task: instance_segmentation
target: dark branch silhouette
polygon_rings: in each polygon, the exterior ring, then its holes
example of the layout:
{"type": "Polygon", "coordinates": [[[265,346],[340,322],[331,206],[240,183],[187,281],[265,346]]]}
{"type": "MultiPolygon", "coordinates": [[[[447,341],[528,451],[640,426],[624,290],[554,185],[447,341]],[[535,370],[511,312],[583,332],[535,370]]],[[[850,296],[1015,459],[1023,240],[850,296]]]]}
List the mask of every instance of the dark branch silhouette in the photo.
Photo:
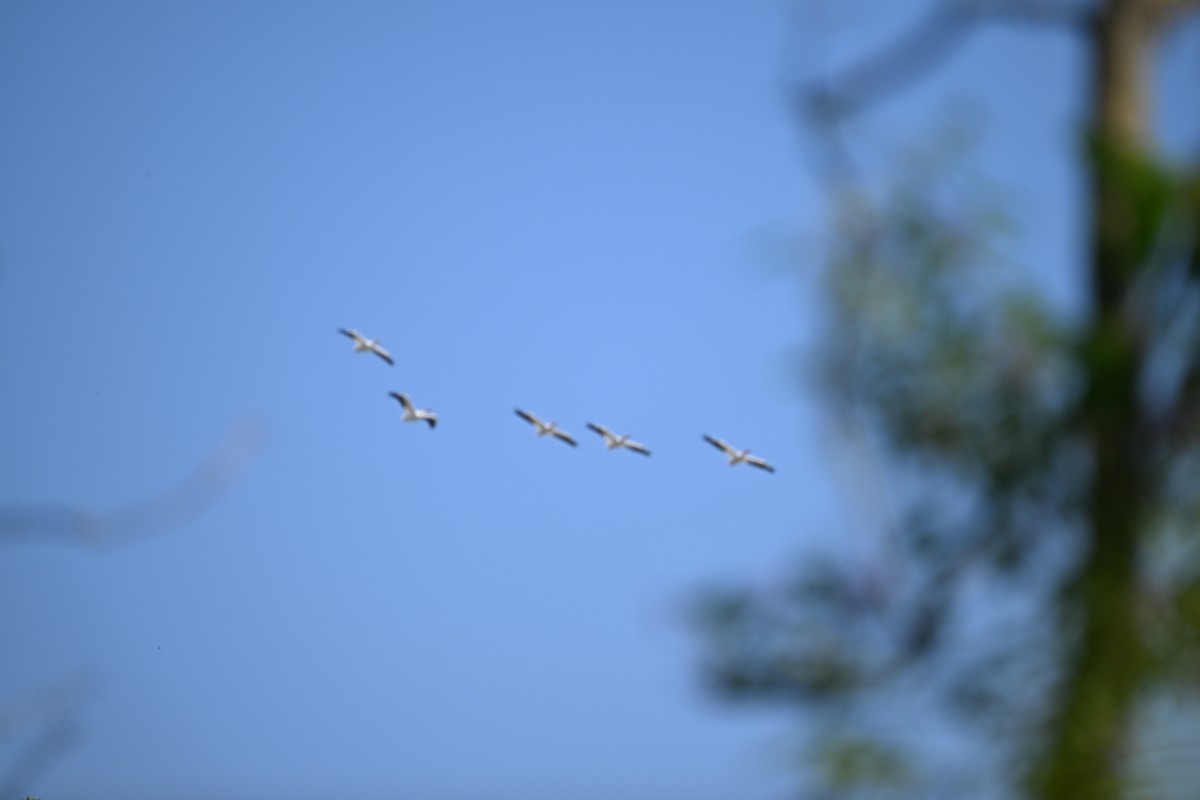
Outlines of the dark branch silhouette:
{"type": "Polygon", "coordinates": [[[1038,26],[1082,33],[1090,29],[1095,19],[1094,9],[1082,3],[1065,0],[942,0],[933,5],[914,25],[889,44],[827,77],[801,81],[792,92],[797,114],[806,121],[816,136],[820,156],[819,171],[832,182],[847,185],[859,179],[841,128],[846,120],[915,84],[941,66],[957,52],[980,26],[988,23],[1038,26]]]}
{"type": "Polygon", "coordinates": [[[94,697],[97,688],[93,679],[85,673],[77,673],[43,688],[0,710],[0,740],[19,736],[33,730],[38,731],[26,741],[0,773],[0,798],[19,797],[31,787],[33,781],[68,753],[80,740],[83,734],[78,720],[80,707],[94,697]]]}
{"type": "Polygon", "coordinates": [[[821,83],[801,87],[802,109],[809,118],[821,124],[839,120],[883,99],[920,80],[952,55],[982,23],[989,22],[1051,26],[1069,30],[1082,30],[1091,24],[1094,12],[1081,4],[1050,0],[946,0],[935,5],[907,32],[887,46],[821,83]]]}
{"type": "Polygon", "coordinates": [[[224,442],[190,475],[171,488],[159,494],[107,512],[95,512],[67,505],[30,504],[0,507],[0,543],[56,543],[96,551],[110,551],[154,535],[180,527],[198,516],[217,501],[240,477],[248,461],[261,448],[262,432],[257,422],[247,421],[234,426],[228,433],[224,442]]]}

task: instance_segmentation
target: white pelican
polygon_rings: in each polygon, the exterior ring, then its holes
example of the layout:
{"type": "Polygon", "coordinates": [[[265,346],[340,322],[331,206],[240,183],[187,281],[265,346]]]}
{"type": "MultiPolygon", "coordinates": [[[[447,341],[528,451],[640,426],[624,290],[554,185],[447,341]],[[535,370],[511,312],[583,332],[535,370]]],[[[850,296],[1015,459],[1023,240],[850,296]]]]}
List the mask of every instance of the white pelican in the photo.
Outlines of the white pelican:
{"type": "Polygon", "coordinates": [[[625,434],[618,436],[603,426],[594,424],[589,422],[586,427],[603,436],[607,449],[611,450],[619,448],[624,448],[649,456],[651,452],[641,444],[629,439],[629,435],[625,434]]]}
{"type": "Polygon", "coordinates": [[[402,419],[406,422],[414,422],[423,421],[427,423],[431,429],[435,427],[437,422],[437,416],[435,412],[425,409],[416,409],[411,403],[406,395],[393,391],[388,394],[399,402],[404,410],[402,419]]]}
{"type": "Polygon", "coordinates": [[[377,355],[389,364],[394,366],[394,360],[387,351],[381,347],[379,339],[368,339],[355,330],[351,329],[339,328],[337,331],[354,340],[354,352],[372,352],[377,355]]]}
{"type": "Polygon", "coordinates": [[[739,450],[719,439],[704,434],[703,439],[728,454],[730,467],[742,463],[746,463],[774,474],[775,469],[764,460],[756,456],[750,455],[750,449],[739,450]]]}
{"type": "Polygon", "coordinates": [[[515,409],[516,414],[530,423],[535,427],[538,436],[551,435],[574,447],[577,445],[576,441],[565,432],[557,428],[555,422],[546,423],[533,414],[520,409],[515,409]]]}

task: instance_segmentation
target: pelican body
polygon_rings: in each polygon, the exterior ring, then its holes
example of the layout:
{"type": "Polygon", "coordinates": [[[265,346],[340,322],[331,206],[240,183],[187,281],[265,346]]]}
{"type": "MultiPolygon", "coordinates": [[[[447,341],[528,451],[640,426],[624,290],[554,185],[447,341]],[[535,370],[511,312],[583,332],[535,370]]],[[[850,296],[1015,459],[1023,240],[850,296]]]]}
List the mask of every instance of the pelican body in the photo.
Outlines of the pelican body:
{"type": "Polygon", "coordinates": [[[741,463],[745,463],[771,473],[775,472],[775,468],[761,458],[750,454],[750,449],[740,450],[719,439],[704,434],[703,439],[724,452],[729,458],[729,466],[735,466],[741,463]]]}
{"type": "Polygon", "coordinates": [[[393,391],[388,394],[397,400],[401,405],[403,409],[403,416],[402,418],[404,422],[426,422],[432,430],[437,425],[437,414],[431,410],[425,409],[418,409],[414,407],[409,399],[406,395],[393,391]]]}
{"type": "Polygon", "coordinates": [[[390,354],[386,350],[381,347],[379,339],[368,339],[354,329],[339,328],[337,331],[350,338],[354,341],[354,352],[369,352],[374,353],[389,364],[394,366],[394,361],[390,354]]]}
{"type": "Polygon", "coordinates": [[[576,441],[564,431],[558,428],[556,422],[545,422],[532,413],[517,408],[514,413],[534,426],[539,437],[549,435],[553,436],[573,447],[577,446],[576,441]]]}
{"type": "Polygon", "coordinates": [[[631,440],[628,434],[616,435],[612,431],[601,425],[588,423],[586,427],[599,434],[604,438],[606,449],[611,450],[623,448],[648,456],[650,455],[650,451],[643,445],[637,442],[631,440]]]}

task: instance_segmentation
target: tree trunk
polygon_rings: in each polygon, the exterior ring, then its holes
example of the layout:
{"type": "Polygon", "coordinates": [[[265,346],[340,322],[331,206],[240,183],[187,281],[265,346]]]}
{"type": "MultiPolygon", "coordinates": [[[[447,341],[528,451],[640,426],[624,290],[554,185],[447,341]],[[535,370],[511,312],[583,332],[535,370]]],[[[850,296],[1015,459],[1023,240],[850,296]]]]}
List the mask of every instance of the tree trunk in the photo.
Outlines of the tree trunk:
{"type": "Polygon", "coordinates": [[[1086,167],[1090,170],[1090,272],[1093,312],[1087,348],[1088,387],[1081,422],[1092,446],[1094,468],[1086,510],[1089,527],[1088,549],[1063,609],[1069,624],[1081,625],[1063,674],[1063,694],[1044,754],[1030,776],[1032,795],[1042,799],[1079,798],[1101,800],[1120,797],[1123,757],[1147,652],[1137,622],[1139,542],[1150,485],[1138,432],[1145,430],[1137,395],[1145,348],[1124,311],[1134,277],[1142,264],[1128,262],[1135,249],[1129,244],[1137,210],[1127,190],[1104,164],[1110,154],[1136,156],[1149,150],[1149,81],[1158,34],[1170,5],[1166,0],[1106,0],[1096,14],[1087,36],[1092,50],[1091,125],[1096,151],[1086,167]]]}

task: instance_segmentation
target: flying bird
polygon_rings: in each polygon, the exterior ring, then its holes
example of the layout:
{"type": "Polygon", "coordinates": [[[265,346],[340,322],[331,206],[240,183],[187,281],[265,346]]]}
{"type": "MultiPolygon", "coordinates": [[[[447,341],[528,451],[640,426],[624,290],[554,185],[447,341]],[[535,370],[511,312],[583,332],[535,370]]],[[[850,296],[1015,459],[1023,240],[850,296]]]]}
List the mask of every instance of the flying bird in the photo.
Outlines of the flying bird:
{"type": "Polygon", "coordinates": [[[594,424],[589,422],[586,426],[603,437],[608,450],[624,448],[649,456],[650,452],[646,447],[637,442],[630,440],[629,435],[625,434],[618,436],[603,426],[594,424]]]}
{"type": "Polygon", "coordinates": [[[388,394],[397,400],[403,408],[403,421],[408,422],[416,422],[423,421],[427,423],[431,429],[435,427],[437,423],[437,416],[435,412],[427,409],[418,409],[414,407],[406,395],[393,391],[388,394]]]}
{"type": "Polygon", "coordinates": [[[351,329],[339,328],[337,331],[354,340],[354,352],[371,352],[377,355],[389,364],[394,366],[394,361],[390,354],[380,346],[380,339],[368,339],[355,330],[351,329]]]}
{"type": "Polygon", "coordinates": [[[746,463],[774,474],[775,469],[764,460],[756,456],[750,455],[750,449],[738,450],[724,441],[704,434],[703,439],[724,452],[729,458],[729,465],[734,466],[740,463],[746,463]]]}
{"type": "Polygon", "coordinates": [[[565,432],[557,428],[555,422],[546,423],[533,414],[520,409],[516,409],[515,413],[535,427],[538,436],[551,435],[574,447],[577,445],[576,441],[565,432]]]}

